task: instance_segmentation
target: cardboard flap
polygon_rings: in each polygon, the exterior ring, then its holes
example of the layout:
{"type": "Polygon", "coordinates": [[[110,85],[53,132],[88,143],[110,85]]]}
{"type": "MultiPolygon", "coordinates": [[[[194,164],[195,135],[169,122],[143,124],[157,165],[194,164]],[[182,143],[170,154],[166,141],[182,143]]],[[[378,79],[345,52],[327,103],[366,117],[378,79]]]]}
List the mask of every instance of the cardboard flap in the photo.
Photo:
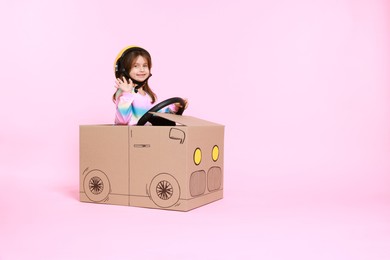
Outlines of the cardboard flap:
{"type": "Polygon", "coordinates": [[[165,113],[151,112],[154,116],[158,116],[175,122],[182,125],[189,126],[222,126],[219,124],[215,123],[201,119],[190,116],[180,115],[165,113]]]}

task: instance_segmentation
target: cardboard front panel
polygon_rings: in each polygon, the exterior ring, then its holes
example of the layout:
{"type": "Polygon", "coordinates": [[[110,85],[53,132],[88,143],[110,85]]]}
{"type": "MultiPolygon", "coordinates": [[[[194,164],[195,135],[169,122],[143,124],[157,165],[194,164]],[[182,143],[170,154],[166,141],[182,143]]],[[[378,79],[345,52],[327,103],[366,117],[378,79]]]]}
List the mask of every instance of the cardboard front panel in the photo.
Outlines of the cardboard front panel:
{"type": "Polygon", "coordinates": [[[188,159],[187,169],[189,177],[189,193],[185,195],[187,199],[197,199],[201,200],[202,196],[206,196],[211,193],[223,190],[223,176],[224,138],[224,130],[223,126],[195,126],[189,128],[188,133],[189,138],[188,139],[187,153],[188,159]]]}

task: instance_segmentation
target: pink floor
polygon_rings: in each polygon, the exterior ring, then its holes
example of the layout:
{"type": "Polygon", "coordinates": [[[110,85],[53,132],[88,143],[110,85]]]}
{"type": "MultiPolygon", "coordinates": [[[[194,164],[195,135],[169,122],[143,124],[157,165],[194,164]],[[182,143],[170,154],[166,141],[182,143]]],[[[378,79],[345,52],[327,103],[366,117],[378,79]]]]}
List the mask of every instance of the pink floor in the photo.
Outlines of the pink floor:
{"type": "Polygon", "coordinates": [[[225,168],[225,195],[224,199],[188,212],[178,212],[140,208],[82,203],[78,201],[77,156],[69,160],[56,158],[47,154],[47,162],[38,162],[34,155],[22,165],[15,164],[1,169],[3,173],[8,172],[2,180],[0,203],[0,242],[1,246],[0,260],[15,259],[344,259],[368,259],[385,260],[390,259],[390,200],[388,194],[378,191],[356,191],[352,181],[350,187],[342,187],[329,183],[338,180],[324,177],[320,180],[301,173],[292,177],[269,170],[269,175],[246,168],[239,169],[233,166],[225,168]],[[58,166],[68,163],[64,168],[58,166]]]}

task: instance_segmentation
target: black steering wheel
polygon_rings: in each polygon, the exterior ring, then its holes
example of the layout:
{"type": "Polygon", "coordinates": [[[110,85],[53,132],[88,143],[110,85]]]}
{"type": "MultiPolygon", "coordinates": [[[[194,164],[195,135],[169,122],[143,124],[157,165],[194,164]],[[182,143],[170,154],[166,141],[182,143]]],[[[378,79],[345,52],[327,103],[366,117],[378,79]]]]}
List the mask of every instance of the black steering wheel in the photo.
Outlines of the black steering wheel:
{"type": "Polygon", "coordinates": [[[157,112],[163,108],[169,105],[176,103],[180,103],[182,105],[176,113],[178,115],[182,115],[183,112],[185,108],[185,101],[181,98],[177,97],[173,97],[163,101],[157,104],[147,111],[139,120],[137,124],[139,126],[145,125],[148,121],[152,123],[152,125],[175,125],[175,123],[167,119],[166,119],[159,117],[155,117],[150,113],[153,112],[157,112]]]}

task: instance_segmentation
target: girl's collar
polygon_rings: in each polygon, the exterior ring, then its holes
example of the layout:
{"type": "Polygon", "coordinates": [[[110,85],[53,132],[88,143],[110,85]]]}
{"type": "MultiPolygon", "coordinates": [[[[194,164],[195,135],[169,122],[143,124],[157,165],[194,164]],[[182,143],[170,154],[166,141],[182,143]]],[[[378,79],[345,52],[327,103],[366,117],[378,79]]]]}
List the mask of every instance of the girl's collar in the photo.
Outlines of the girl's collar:
{"type": "Polygon", "coordinates": [[[145,96],[148,94],[143,90],[142,86],[140,89],[139,87],[137,94],[140,94],[141,96],[145,96]]]}

